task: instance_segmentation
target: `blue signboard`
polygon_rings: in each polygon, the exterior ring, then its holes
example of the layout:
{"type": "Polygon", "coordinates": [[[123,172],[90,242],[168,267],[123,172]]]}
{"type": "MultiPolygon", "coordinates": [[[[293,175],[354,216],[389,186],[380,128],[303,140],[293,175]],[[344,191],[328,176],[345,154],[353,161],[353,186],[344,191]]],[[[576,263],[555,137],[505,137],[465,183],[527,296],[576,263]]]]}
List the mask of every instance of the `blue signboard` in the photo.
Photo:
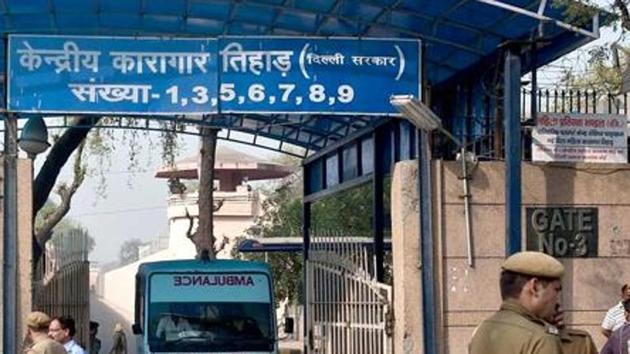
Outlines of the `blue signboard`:
{"type": "Polygon", "coordinates": [[[397,113],[389,102],[390,95],[420,95],[420,42],[416,40],[329,38],[223,37],[219,39],[182,39],[13,35],[9,39],[9,75],[8,110],[18,112],[49,113],[142,114],[289,113],[388,115],[397,113]]]}
{"type": "Polygon", "coordinates": [[[219,40],[220,112],[251,113],[257,112],[278,113],[366,114],[384,115],[397,113],[389,102],[390,95],[399,94],[420,96],[420,42],[413,40],[400,40],[317,38],[227,38],[219,40]]]}
{"type": "Polygon", "coordinates": [[[30,35],[10,35],[9,40],[9,74],[8,111],[58,113],[70,112],[116,114],[164,114],[209,113],[217,112],[216,94],[217,90],[217,41],[213,39],[182,39],[52,36],[30,35]]]}

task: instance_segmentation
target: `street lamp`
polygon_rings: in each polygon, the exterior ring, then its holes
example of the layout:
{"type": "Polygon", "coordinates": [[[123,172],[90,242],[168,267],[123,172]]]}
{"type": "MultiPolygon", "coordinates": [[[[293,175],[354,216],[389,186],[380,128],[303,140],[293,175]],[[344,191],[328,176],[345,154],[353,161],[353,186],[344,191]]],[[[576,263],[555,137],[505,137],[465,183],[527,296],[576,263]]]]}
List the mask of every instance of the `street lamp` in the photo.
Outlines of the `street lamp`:
{"type": "Polygon", "coordinates": [[[441,119],[427,106],[422,102],[416,99],[411,95],[391,95],[390,102],[402,115],[407,120],[417,128],[427,132],[438,130],[456,144],[460,151],[457,158],[462,164],[465,216],[468,253],[468,262],[469,266],[473,267],[471,227],[470,212],[470,198],[468,180],[469,179],[467,166],[467,162],[476,161],[474,155],[467,153],[465,145],[447,130],[443,128],[441,119]]]}
{"type": "Polygon", "coordinates": [[[419,100],[415,99],[413,95],[392,95],[390,98],[390,102],[403,116],[405,118],[418,128],[426,132],[438,130],[445,135],[459,147],[462,148],[462,142],[449,132],[443,128],[441,120],[432,110],[419,100]]]}
{"type": "MultiPolygon", "coordinates": [[[[35,179],[34,172],[34,164],[36,156],[49,148],[47,127],[42,117],[30,117],[23,127],[20,137],[18,140],[18,144],[21,149],[27,153],[29,159],[31,159],[31,185],[33,188],[35,179]]],[[[36,240],[33,249],[33,259],[37,258],[41,254],[42,250],[36,240]]]]}
{"type": "Polygon", "coordinates": [[[20,138],[18,140],[18,144],[21,149],[27,153],[28,157],[34,160],[35,156],[45,151],[50,145],[48,142],[48,133],[46,125],[42,117],[32,117],[27,121],[22,130],[20,138]]]}

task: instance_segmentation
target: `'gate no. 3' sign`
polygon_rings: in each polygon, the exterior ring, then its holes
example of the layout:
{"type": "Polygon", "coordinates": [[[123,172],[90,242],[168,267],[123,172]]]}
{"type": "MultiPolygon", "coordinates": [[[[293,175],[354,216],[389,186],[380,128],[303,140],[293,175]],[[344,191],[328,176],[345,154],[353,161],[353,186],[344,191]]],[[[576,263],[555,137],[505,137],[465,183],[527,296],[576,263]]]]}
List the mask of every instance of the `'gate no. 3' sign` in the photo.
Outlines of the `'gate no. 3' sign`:
{"type": "Polygon", "coordinates": [[[596,257],[598,249],[598,208],[550,207],[546,208],[526,208],[527,226],[527,250],[541,251],[556,257],[596,257]]]}
{"type": "Polygon", "coordinates": [[[9,39],[9,86],[7,107],[9,111],[43,113],[158,114],[197,114],[258,112],[263,113],[302,113],[387,115],[396,113],[389,103],[389,96],[396,94],[420,96],[420,42],[415,40],[382,40],[378,39],[223,37],[219,39],[184,39],[12,35],[9,39]]]}

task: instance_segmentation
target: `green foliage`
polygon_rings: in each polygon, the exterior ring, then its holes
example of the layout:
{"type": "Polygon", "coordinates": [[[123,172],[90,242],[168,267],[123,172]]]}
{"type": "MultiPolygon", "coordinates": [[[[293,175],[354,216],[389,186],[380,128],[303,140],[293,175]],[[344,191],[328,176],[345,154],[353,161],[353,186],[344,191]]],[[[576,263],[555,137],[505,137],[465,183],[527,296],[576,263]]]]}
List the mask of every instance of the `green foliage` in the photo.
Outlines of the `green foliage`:
{"type": "Polygon", "coordinates": [[[602,18],[600,14],[600,22],[604,22],[604,17],[613,30],[615,39],[607,42],[589,47],[587,53],[588,59],[580,72],[574,72],[575,65],[568,69],[561,81],[570,88],[593,90],[618,95],[622,86],[623,68],[628,65],[628,50],[623,48],[627,43],[627,32],[630,28],[630,16],[628,12],[628,0],[613,0],[606,3],[600,1],[586,0],[553,0],[552,7],[562,9],[565,22],[584,28],[590,29],[594,15],[599,11],[600,13],[607,12],[602,18]]]}
{"type": "Polygon", "coordinates": [[[159,121],[160,127],[166,130],[159,133],[158,142],[155,141],[155,134],[143,129],[141,120],[125,117],[104,117],[100,123],[104,125],[118,125],[126,129],[93,128],[87,138],[85,166],[88,175],[93,178],[97,178],[96,193],[100,198],[105,198],[107,191],[107,179],[105,173],[111,170],[113,157],[119,147],[124,146],[127,150],[127,164],[126,169],[130,172],[127,184],[131,186],[131,180],[137,172],[143,172],[144,166],[140,158],[142,149],[159,150],[163,165],[172,167],[181,150],[182,142],[178,134],[178,127],[175,122],[165,121],[159,121]]]}
{"type": "MultiPolygon", "coordinates": [[[[255,237],[301,237],[301,222],[302,206],[297,187],[298,183],[284,183],[266,198],[262,204],[262,215],[248,231],[249,235],[255,237]]],[[[260,254],[239,254],[238,250],[234,247],[232,257],[266,262],[270,265],[274,279],[274,285],[275,297],[278,301],[287,298],[293,303],[303,303],[302,288],[302,277],[303,263],[301,254],[278,253],[260,254]]]]}
{"type": "Polygon", "coordinates": [[[590,25],[593,17],[597,12],[597,8],[593,1],[587,0],[576,1],[574,0],[553,0],[552,7],[562,10],[565,22],[578,26],[585,26],[590,25]]]}
{"type": "Polygon", "coordinates": [[[312,234],[316,236],[351,236],[370,237],[372,233],[372,188],[371,184],[365,184],[349,190],[344,191],[329,197],[319,200],[312,205],[312,219],[311,223],[313,231],[312,234]]]}
{"type": "MultiPolygon", "coordinates": [[[[313,235],[346,236],[371,236],[372,197],[371,185],[367,184],[314,203],[312,210],[313,235]]],[[[302,180],[298,174],[282,184],[265,199],[262,206],[263,213],[254,226],[247,231],[249,235],[255,237],[302,237],[302,207],[301,190],[302,180]]],[[[303,303],[303,265],[301,253],[281,253],[277,252],[265,254],[239,254],[234,248],[233,257],[267,262],[271,267],[275,282],[274,287],[276,300],[288,298],[290,303],[303,303]]]]}
{"type": "Polygon", "coordinates": [[[134,262],[139,259],[139,249],[144,243],[143,241],[137,238],[133,238],[125,241],[121,246],[119,252],[119,261],[120,267],[134,262]]]}

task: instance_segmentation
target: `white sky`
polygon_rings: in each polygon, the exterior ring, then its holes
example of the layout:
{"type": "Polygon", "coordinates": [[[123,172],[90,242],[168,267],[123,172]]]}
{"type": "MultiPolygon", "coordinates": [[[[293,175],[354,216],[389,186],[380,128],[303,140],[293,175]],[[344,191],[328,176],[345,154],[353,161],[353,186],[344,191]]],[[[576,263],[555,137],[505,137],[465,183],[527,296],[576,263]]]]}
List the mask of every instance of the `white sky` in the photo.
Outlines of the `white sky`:
{"type": "MultiPolygon", "coordinates": [[[[96,176],[88,176],[74,197],[68,217],[82,225],[96,241],[96,247],[89,257],[91,261],[102,263],[117,261],[120,247],[125,240],[135,238],[150,241],[169,232],[166,211],[168,191],[165,179],[154,179],[155,172],[162,167],[157,133],[153,133],[153,146],[145,146],[139,154],[140,172],[128,173],[128,149],[122,143],[112,157],[112,166],[105,174],[107,188],[105,198],[101,198],[97,192],[100,178],[96,176]]],[[[277,154],[268,150],[220,140],[219,145],[223,144],[250,154],[270,159],[277,154]]],[[[179,159],[197,154],[199,139],[194,136],[183,136],[180,138],[183,143],[179,159]]],[[[62,171],[59,180],[71,181],[71,158],[62,171]]],[[[44,159],[43,155],[37,159],[36,168],[40,166],[44,159]]]]}

